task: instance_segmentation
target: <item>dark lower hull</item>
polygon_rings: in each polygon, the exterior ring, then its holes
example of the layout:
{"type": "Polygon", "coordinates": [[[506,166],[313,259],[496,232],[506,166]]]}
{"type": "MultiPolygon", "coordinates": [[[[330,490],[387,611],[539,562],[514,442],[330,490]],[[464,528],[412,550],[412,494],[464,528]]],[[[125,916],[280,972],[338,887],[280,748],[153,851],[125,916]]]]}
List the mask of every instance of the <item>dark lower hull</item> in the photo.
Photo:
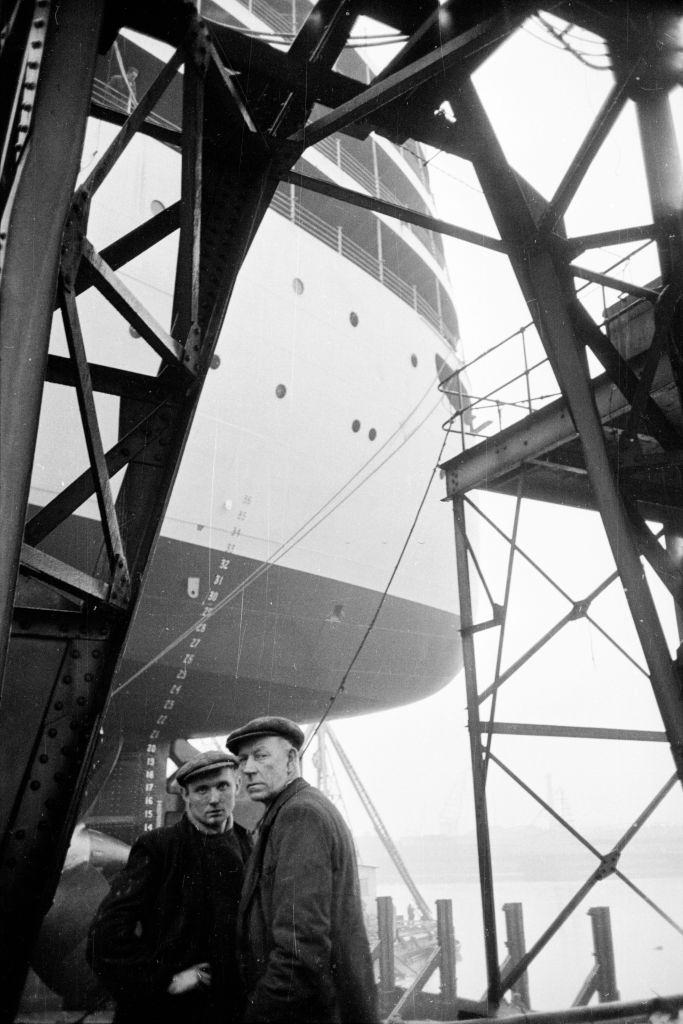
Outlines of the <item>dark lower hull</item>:
{"type": "MultiPolygon", "coordinates": [[[[238,722],[263,713],[283,714],[301,722],[319,718],[348,671],[381,599],[380,592],[277,565],[264,566],[254,560],[162,537],[158,544],[146,586],[114,686],[108,721],[121,727],[127,744],[156,732],[159,739],[225,733],[238,722]]],[[[449,612],[388,595],[334,706],[334,715],[357,715],[412,702],[433,693],[455,676],[461,664],[458,618],[449,612]]],[[[91,572],[101,545],[94,522],[81,517],[72,528],[78,537],[55,536],[50,550],[59,557],[77,548],[83,568],[91,572]]]]}

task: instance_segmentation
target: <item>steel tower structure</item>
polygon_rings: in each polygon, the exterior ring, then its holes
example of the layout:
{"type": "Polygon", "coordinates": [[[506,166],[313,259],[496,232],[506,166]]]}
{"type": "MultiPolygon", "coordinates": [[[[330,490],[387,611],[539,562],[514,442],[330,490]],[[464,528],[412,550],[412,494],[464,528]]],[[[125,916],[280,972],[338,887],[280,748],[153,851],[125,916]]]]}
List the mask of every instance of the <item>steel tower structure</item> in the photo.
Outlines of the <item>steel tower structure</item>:
{"type": "MultiPolygon", "coordinates": [[[[147,0],[125,6],[109,0],[16,0],[3,5],[0,44],[2,163],[0,167],[0,517],[0,652],[2,664],[0,742],[7,755],[0,792],[0,903],[6,1020],[14,1014],[33,940],[53,893],[93,758],[111,681],[135,610],[201,388],[241,263],[279,181],[287,181],[508,255],[563,395],[559,407],[532,415],[497,441],[470,449],[446,467],[449,497],[454,503],[486,941],[489,1006],[494,1007],[527,966],[536,948],[501,974],[496,936],[485,790],[494,720],[481,723],[473,640],[476,629],[469,597],[470,547],[464,517],[467,491],[484,486],[533,496],[557,500],[560,473],[564,499],[600,511],[643,648],[678,780],[683,766],[683,705],[678,665],[672,661],[643,571],[642,558],[648,559],[680,604],[683,591],[681,568],[653,539],[643,517],[662,518],[673,537],[681,533],[680,453],[683,447],[681,328],[682,210],[680,165],[667,97],[682,75],[669,41],[679,29],[677,7],[622,0],[553,4],[553,12],[605,39],[612,56],[615,86],[550,202],[539,196],[509,165],[470,77],[539,4],[488,0],[478,3],[383,0],[317,0],[287,51],[200,17],[190,2],[147,0]],[[410,138],[472,162],[497,225],[498,239],[291,170],[303,149],[338,131],[365,138],[372,130],[398,143],[410,138]],[[653,222],[619,231],[567,239],[561,220],[592,161],[628,98],[636,103],[652,204],[653,222]],[[99,253],[87,238],[90,201],[135,132],[147,133],[182,152],[181,202],[157,214],[99,253]],[[657,241],[662,280],[649,288],[622,287],[654,305],[654,330],[640,359],[621,353],[576,300],[576,279],[615,282],[574,262],[587,249],[645,237],[657,241]],[[121,130],[84,182],[76,182],[97,54],[107,51],[123,27],[169,43],[175,52],[154,84],[127,116],[108,113],[121,130]],[[43,384],[48,381],[75,388],[90,462],[61,494],[25,521],[43,384]],[[94,286],[161,359],[157,377],[131,373],[113,357],[107,366],[88,363],[78,315],[78,295],[94,286]],[[176,230],[180,234],[171,323],[161,326],[118,278],[117,269],[176,230]],[[88,575],[47,555],[40,544],[93,494],[100,510],[104,556],[98,574],[88,575]],[[359,15],[369,15],[406,36],[398,54],[368,85],[333,70],[359,15]],[[183,122],[180,132],[157,126],[149,115],[182,66],[183,122]],[[96,392],[121,398],[119,439],[105,452],[97,422],[96,392]],[[63,319],[70,357],[48,353],[54,309],[63,319]],[[614,386],[624,401],[604,411],[600,388],[614,386]],[[585,352],[595,353],[605,377],[591,380],[585,352]],[[41,701],[29,700],[24,681],[40,678],[41,701]],[[110,479],[123,469],[126,476],[115,500],[110,479]],[[437,111],[447,100],[456,116],[451,122],[437,111]]],[[[599,872],[617,863],[601,857],[599,872]]]]}

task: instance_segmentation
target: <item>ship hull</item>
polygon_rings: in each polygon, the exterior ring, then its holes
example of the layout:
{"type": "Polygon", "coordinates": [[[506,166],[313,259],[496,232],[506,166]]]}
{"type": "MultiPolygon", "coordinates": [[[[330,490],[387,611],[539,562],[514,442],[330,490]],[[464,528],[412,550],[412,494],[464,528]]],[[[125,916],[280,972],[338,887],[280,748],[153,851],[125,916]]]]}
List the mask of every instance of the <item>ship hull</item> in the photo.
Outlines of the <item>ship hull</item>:
{"type": "MultiPolygon", "coordinates": [[[[157,546],[149,576],[122,661],[114,681],[109,721],[121,721],[128,743],[147,739],[153,730],[160,739],[177,735],[194,736],[224,733],[242,720],[270,711],[302,721],[317,720],[343,682],[343,690],[334,702],[334,716],[362,714],[406,703],[437,690],[452,678],[461,664],[457,617],[446,611],[349,583],[275,564],[269,565],[248,558],[177,541],[162,535],[157,546]]],[[[77,545],[83,557],[96,552],[100,537],[94,521],[81,517],[49,547],[58,558],[77,545]]]]}
{"type": "MultiPolygon", "coordinates": [[[[127,733],[147,739],[223,732],[237,720],[270,710],[301,720],[317,718],[344,681],[333,714],[360,714],[418,700],[447,683],[461,667],[451,522],[434,471],[444,436],[440,425],[451,410],[437,389],[436,357],[447,359],[453,350],[419,314],[356,263],[289,219],[270,211],[245,260],[196,415],[133,628],[114,684],[111,708],[127,733]]],[[[172,198],[177,158],[149,139],[135,140],[104,187],[89,232],[100,247],[172,198]],[[133,183],[136,197],[131,209],[121,209],[120,197],[133,183]]],[[[63,437],[78,438],[78,411],[70,388],[47,384],[34,471],[33,504],[44,505],[67,483],[87,453],[64,449],[63,437]]],[[[132,371],[155,374],[158,359],[93,288],[78,300],[90,360],[106,364],[113,346],[132,371]]],[[[122,278],[163,324],[170,319],[176,240],[171,237],[120,271],[122,278]]],[[[92,574],[102,567],[103,544],[95,499],[45,541],[46,550],[92,574]]],[[[105,447],[115,442],[121,429],[119,399],[98,395],[98,414],[105,447]]],[[[58,315],[50,347],[59,354],[66,348],[58,315]]]]}

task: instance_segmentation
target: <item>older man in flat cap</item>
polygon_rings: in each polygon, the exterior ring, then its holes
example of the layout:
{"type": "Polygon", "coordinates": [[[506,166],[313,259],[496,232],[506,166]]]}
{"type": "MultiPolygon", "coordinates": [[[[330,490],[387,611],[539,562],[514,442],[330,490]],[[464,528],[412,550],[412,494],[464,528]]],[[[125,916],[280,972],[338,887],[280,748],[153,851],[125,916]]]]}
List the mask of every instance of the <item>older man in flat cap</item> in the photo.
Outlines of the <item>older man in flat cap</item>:
{"type": "Polygon", "coordinates": [[[88,960],[116,1001],[115,1024],[229,1024],[240,1019],[244,994],[236,958],[236,917],[245,864],[252,847],[245,831],[233,821],[233,809],[240,782],[236,756],[211,750],[194,757],[174,773],[185,803],[185,814],[177,824],[144,833],[133,846],[126,867],[115,879],[92,924],[88,942],[88,960]]]}
{"type": "Polygon", "coordinates": [[[238,947],[247,993],[244,1024],[369,1024],[378,1020],[376,990],[370,952],[362,915],[359,883],[354,847],[348,827],[331,801],[300,777],[299,753],[304,737],[300,728],[288,719],[263,716],[230,733],[226,746],[239,757],[244,784],[251,798],[266,805],[258,839],[246,872],[238,922],[238,947]]]}

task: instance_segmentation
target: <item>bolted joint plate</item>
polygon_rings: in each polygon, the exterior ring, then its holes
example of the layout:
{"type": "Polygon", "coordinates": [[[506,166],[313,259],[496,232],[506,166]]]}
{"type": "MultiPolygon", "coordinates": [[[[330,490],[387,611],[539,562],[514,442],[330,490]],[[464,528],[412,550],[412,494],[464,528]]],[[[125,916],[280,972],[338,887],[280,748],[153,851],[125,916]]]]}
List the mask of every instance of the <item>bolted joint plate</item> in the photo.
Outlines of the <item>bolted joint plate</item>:
{"type": "Polygon", "coordinates": [[[201,334],[201,330],[198,323],[193,322],[188,332],[188,335],[184,347],[183,358],[183,365],[194,374],[198,372],[202,346],[201,345],[202,338],[201,334]]]}
{"type": "Polygon", "coordinates": [[[615,872],[617,868],[621,851],[613,851],[603,857],[599,866],[596,872],[596,877],[601,880],[605,879],[615,872]]]}

